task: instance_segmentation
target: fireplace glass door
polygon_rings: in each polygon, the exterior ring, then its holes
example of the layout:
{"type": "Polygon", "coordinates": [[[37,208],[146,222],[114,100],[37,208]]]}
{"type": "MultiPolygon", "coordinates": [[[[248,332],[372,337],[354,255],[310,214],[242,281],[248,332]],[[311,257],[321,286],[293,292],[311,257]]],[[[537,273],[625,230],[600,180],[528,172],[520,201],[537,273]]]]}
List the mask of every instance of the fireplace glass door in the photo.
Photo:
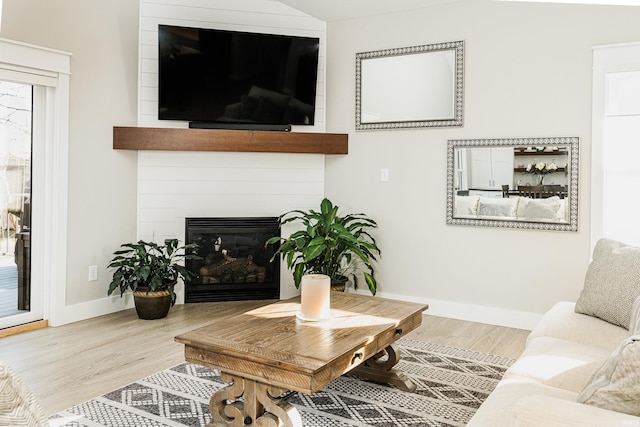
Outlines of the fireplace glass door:
{"type": "Polygon", "coordinates": [[[278,219],[274,217],[265,218],[186,218],[186,243],[196,243],[199,248],[193,252],[203,259],[187,261],[186,267],[197,276],[185,284],[186,291],[185,302],[194,302],[263,299],[277,299],[280,295],[279,259],[269,262],[276,249],[271,245],[265,247],[266,240],[280,233],[278,219]]]}

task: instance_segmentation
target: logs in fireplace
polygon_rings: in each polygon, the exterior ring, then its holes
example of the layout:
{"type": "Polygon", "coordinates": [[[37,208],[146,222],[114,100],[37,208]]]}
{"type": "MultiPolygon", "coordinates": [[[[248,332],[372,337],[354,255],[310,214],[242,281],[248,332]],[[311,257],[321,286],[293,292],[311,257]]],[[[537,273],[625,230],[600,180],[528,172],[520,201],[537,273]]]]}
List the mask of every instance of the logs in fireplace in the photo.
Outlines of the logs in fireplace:
{"type": "Polygon", "coordinates": [[[268,238],[280,235],[279,224],[276,217],[264,218],[186,218],[186,243],[196,243],[199,247],[194,253],[200,256],[201,260],[189,260],[185,265],[196,276],[185,284],[185,302],[198,302],[280,298],[280,274],[279,259],[269,262],[276,248],[271,245],[265,248],[265,242],[268,238]]]}

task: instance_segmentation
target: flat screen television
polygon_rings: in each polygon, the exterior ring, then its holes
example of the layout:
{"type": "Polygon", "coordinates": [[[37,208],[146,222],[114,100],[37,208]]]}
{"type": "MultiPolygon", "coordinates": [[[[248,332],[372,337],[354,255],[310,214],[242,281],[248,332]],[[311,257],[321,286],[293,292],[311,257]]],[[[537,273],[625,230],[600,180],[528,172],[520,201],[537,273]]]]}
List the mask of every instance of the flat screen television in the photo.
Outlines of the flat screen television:
{"type": "Polygon", "coordinates": [[[314,125],[319,43],[318,38],[160,25],[158,30],[159,44],[159,89],[158,118],[162,120],[177,120],[215,124],[240,125],[314,125]]]}

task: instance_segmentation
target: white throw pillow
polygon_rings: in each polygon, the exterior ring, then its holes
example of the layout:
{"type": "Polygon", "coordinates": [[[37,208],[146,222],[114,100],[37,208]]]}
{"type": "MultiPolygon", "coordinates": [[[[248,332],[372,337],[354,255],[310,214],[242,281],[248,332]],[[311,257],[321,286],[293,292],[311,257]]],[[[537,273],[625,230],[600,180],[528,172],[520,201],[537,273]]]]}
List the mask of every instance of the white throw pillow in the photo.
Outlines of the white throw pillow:
{"type": "Polygon", "coordinates": [[[601,239],[595,245],[592,261],[588,268],[583,289],[576,303],[575,312],[593,316],[624,328],[629,328],[633,303],[640,294],[640,248],[627,245],[623,243],[608,239],[601,239]]]}
{"type": "Polygon", "coordinates": [[[594,374],[590,381],[578,396],[577,402],[631,415],[640,416],[640,335],[635,335],[625,340],[620,346],[594,374]]]}
{"type": "Polygon", "coordinates": [[[557,196],[547,198],[539,199],[521,198],[518,208],[518,217],[521,219],[534,219],[557,220],[559,211],[561,206],[560,198],[557,196]]]}
{"type": "Polygon", "coordinates": [[[482,216],[499,217],[515,217],[518,202],[518,198],[496,198],[479,196],[478,215],[482,216]]]}
{"type": "Polygon", "coordinates": [[[464,217],[473,216],[473,217],[477,216],[478,209],[478,205],[479,195],[473,195],[471,196],[455,196],[455,209],[454,216],[458,217],[462,216],[464,217]]]}

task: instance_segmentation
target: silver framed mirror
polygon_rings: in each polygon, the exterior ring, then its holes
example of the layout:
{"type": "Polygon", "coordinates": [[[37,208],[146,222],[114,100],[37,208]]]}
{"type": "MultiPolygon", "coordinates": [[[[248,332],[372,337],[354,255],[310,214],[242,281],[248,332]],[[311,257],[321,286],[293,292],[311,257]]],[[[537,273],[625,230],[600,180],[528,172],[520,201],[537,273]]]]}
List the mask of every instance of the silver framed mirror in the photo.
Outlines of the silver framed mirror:
{"type": "Polygon", "coordinates": [[[369,130],[403,128],[450,127],[463,125],[463,95],[464,41],[451,42],[356,53],[356,130],[369,130]]]}
{"type": "Polygon", "coordinates": [[[481,139],[449,140],[447,151],[447,187],[446,224],[563,231],[578,231],[578,193],[579,137],[552,137],[545,138],[481,139]]]}

